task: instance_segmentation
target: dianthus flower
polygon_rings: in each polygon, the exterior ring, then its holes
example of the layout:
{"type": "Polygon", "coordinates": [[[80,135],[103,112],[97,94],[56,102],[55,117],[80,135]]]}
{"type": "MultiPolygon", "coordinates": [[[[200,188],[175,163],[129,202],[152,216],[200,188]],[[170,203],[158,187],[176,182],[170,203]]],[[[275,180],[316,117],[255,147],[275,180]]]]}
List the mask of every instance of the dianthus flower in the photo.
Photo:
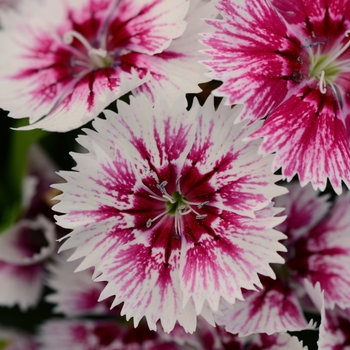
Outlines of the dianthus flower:
{"type": "Polygon", "coordinates": [[[153,106],[145,96],[131,98],[130,104],[118,103],[118,114],[105,110],[106,120],[98,119],[93,124],[97,132],[86,130],[87,135],[78,137],[79,143],[89,150],[88,154],[74,154],[77,165],[74,172],[59,173],[67,182],[56,187],[64,193],[57,197],[61,202],[55,206],[55,210],[66,214],[57,217],[58,224],[72,230],[61,249],[76,248],[71,260],[86,257],[78,269],[94,266],[97,280],[109,282],[101,295],[101,299],[115,295],[113,306],[124,302],[122,313],[134,318],[135,326],[144,315],[151,329],[155,329],[158,319],[167,333],[172,330],[177,320],[190,333],[196,328],[196,315],[201,314],[212,322],[212,311],[218,311],[220,297],[233,304],[237,298],[242,298],[241,288],[252,289],[260,285],[258,274],[275,277],[269,263],[284,261],[276,252],[284,248],[278,241],[285,236],[272,228],[283,219],[274,216],[279,210],[271,206],[271,198],[284,193],[284,189],[273,183],[281,177],[271,174],[271,158],[257,155],[258,141],[246,143],[240,141],[253,129],[232,125],[241,108],[220,107],[216,112],[211,99],[201,110],[197,104],[187,112],[179,102],[170,110],[165,100],[159,98],[153,106]]]}
{"type": "Polygon", "coordinates": [[[0,291],[0,304],[10,307],[16,304],[23,310],[36,305],[40,299],[44,284],[45,268],[45,262],[54,255],[57,247],[56,238],[58,238],[58,227],[54,224],[53,215],[49,204],[51,191],[50,184],[59,179],[54,173],[55,168],[38,146],[33,146],[28,153],[29,168],[28,173],[24,179],[22,196],[23,210],[15,224],[1,233],[0,238],[0,277],[2,284],[0,291]]]}
{"type": "Polygon", "coordinates": [[[248,119],[253,122],[266,116],[264,126],[250,137],[264,137],[260,152],[264,154],[276,152],[273,169],[277,171],[281,166],[283,177],[290,181],[297,174],[302,185],[312,182],[314,188],[325,189],[328,177],[337,193],[341,193],[341,179],[350,187],[350,150],[348,138],[348,130],[350,107],[350,87],[349,83],[350,63],[350,5],[349,1],[294,0],[290,1],[275,0],[270,2],[265,0],[216,0],[217,7],[224,19],[207,21],[215,29],[213,34],[204,34],[204,43],[211,48],[205,51],[213,57],[203,63],[212,70],[210,77],[224,82],[213,94],[227,98],[227,104],[243,103],[245,108],[239,120],[248,119]]]}
{"type": "MultiPolygon", "coordinates": [[[[172,50],[166,51],[173,40],[183,34],[186,26],[184,19],[189,9],[189,0],[154,0],[137,1],[133,0],[80,0],[72,2],[56,0],[43,0],[38,4],[26,1],[22,3],[21,13],[26,16],[13,16],[11,28],[0,36],[0,41],[3,48],[0,66],[1,86],[0,106],[10,111],[10,116],[14,118],[29,117],[30,125],[24,129],[41,128],[52,131],[66,131],[79,127],[94,118],[110,103],[151,78],[156,81],[143,88],[152,95],[152,88],[156,89],[165,85],[174,89],[170,94],[179,90],[183,95],[189,91],[183,91],[184,82],[188,82],[190,91],[197,92],[199,83],[206,79],[201,68],[198,73],[194,67],[198,64],[196,55],[191,52],[189,43],[193,42],[196,49],[195,35],[199,35],[191,29],[187,32],[185,40],[174,46],[172,50]],[[172,79],[169,75],[169,70],[174,75],[172,79]],[[172,80],[171,84],[166,83],[167,79],[172,80]]],[[[199,1],[193,1],[194,12],[199,5],[199,1]]]]}

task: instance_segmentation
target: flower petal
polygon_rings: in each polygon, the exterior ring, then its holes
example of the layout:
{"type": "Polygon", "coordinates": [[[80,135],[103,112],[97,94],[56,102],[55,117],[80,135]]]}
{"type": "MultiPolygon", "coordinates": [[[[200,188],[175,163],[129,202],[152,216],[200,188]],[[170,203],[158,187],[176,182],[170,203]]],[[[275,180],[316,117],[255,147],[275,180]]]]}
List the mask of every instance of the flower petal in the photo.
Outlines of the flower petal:
{"type": "Polygon", "coordinates": [[[197,84],[205,82],[209,79],[204,74],[208,70],[198,62],[207,56],[199,52],[205,47],[199,41],[199,32],[208,31],[208,27],[202,18],[214,18],[217,13],[212,3],[209,3],[202,0],[190,0],[190,7],[185,19],[188,23],[185,31],[180,37],[173,40],[169,47],[159,54],[150,56],[137,54],[133,56],[135,63],[130,63],[144,70],[151,72],[152,78],[134,90],[133,94],[146,94],[153,103],[157,96],[164,94],[165,91],[167,95],[166,99],[171,107],[182,96],[187,105],[185,97],[185,93],[199,93],[201,90],[197,84]]]}
{"type": "MultiPolygon", "coordinates": [[[[108,284],[101,295],[101,299],[114,295],[116,297],[112,306],[124,302],[122,315],[126,315],[127,319],[133,317],[135,328],[144,315],[151,330],[156,330],[156,322],[160,320],[165,332],[170,332],[174,327],[177,319],[182,310],[182,293],[180,289],[178,272],[179,250],[171,250],[170,256],[166,257],[164,249],[158,248],[153,248],[149,243],[143,242],[139,239],[123,247],[114,253],[112,258],[103,263],[103,274],[96,280],[101,281],[107,280],[108,284]]],[[[186,331],[193,331],[195,325],[186,331]]]]}
{"type": "MultiPolygon", "coordinates": [[[[118,115],[111,111],[106,110],[104,114],[109,121],[108,125],[101,120],[97,120],[94,124],[95,129],[102,135],[103,134],[112,145],[116,144],[122,149],[128,153],[133,160],[137,171],[142,174],[143,182],[156,191],[156,184],[167,181],[171,187],[172,180],[176,179],[180,174],[180,170],[192,145],[195,132],[197,107],[189,112],[185,110],[184,106],[181,102],[173,106],[170,112],[167,102],[159,98],[154,106],[145,96],[139,96],[136,98],[131,97],[130,106],[122,102],[118,104],[118,115]]],[[[173,192],[174,188],[167,188],[169,192],[173,192]]]]}
{"type": "Polygon", "coordinates": [[[304,87],[270,114],[262,128],[251,135],[249,139],[260,137],[264,138],[261,148],[261,154],[276,152],[273,169],[276,170],[282,167],[282,174],[289,182],[297,173],[301,184],[304,187],[309,181],[317,189],[324,190],[326,186],[328,177],[337,194],[341,194],[341,179],[350,188],[350,151],[347,133],[340,109],[333,92],[328,89],[325,95],[315,88],[304,87]]]}
{"type": "Polygon", "coordinates": [[[264,333],[271,334],[279,332],[296,331],[307,329],[308,325],[303,315],[297,296],[289,286],[285,285],[279,280],[274,281],[268,279],[264,279],[264,288],[258,292],[252,291],[246,291],[243,293],[244,301],[237,301],[232,307],[227,307],[224,302],[220,304],[220,311],[224,314],[221,316],[216,316],[215,320],[220,325],[225,326],[226,331],[244,336],[256,333],[264,333]]]}
{"type": "Polygon", "coordinates": [[[221,296],[229,303],[235,303],[236,298],[243,300],[241,288],[256,290],[254,285],[261,286],[257,273],[275,278],[275,274],[268,263],[283,263],[283,259],[278,255],[276,251],[285,251],[284,246],[277,241],[285,236],[279,232],[272,229],[280,219],[273,217],[273,208],[267,208],[256,213],[257,219],[249,218],[240,216],[234,213],[224,211],[208,227],[205,222],[210,221],[210,213],[203,223],[188,214],[184,219],[184,226],[189,228],[190,232],[198,237],[197,240],[189,240],[190,234],[185,231],[181,250],[180,265],[181,287],[184,293],[184,305],[191,296],[195,303],[197,314],[201,311],[205,299],[215,313],[218,309],[221,296]]]}
{"type": "Polygon", "coordinates": [[[285,19],[288,23],[292,25],[293,29],[298,32],[300,36],[304,38],[305,44],[322,43],[320,50],[323,52],[328,52],[339,44],[339,40],[343,38],[347,29],[349,29],[349,24],[347,24],[350,18],[350,2],[347,0],[340,1],[310,0],[294,0],[288,4],[282,0],[272,0],[272,4],[285,19]],[[332,38],[332,40],[325,40],[325,38],[332,38]],[[343,21],[345,17],[348,21],[343,21]]]}
{"type": "Polygon", "coordinates": [[[289,265],[298,272],[299,276],[307,278],[313,284],[319,282],[324,293],[325,304],[327,308],[334,308],[335,304],[343,308],[350,308],[350,275],[348,268],[350,261],[350,253],[349,230],[350,221],[349,217],[350,205],[350,193],[337,198],[333,208],[327,217],[311,230],[309,234],[294,245],[295,251],[295,258],[289,262],[289,265]]]}
{"type": "Polygon", "coordinates": [[[7,262],[0,261],[0,280],[4,281],[0,290],[0,304],[10,307],[18,304],[21,310],[25,311],[29,307],[34,306],[38,303],[43,287],[43,268],[42,264],[35,264],[27,266],[19,266],[6,263],[7,262]]]}
{"type": "Polygon", "coordinates": [[[60,100],[58,105],[54,107],[46,117],[31,125],[19,128],[21,130],[30,130],[38,128],[50,131],[54,131],[65,132],[77,128],[93,119],[107,106],[118,98],[127,93],[144,82],[149,79],[148,75],[141,80],[136,72],[126,73],[120,69],[112,68],[105,68],[93,71],[85,75],[72,86],[68,94],[65,94],[60,100]]]}
{"type": "Polygon", "coordinates": [[[209,205],[245,216],[255,217],[254,212],[267,206],[273,197],[283,194],[286,190],[273,184],[280,179],[271,173],[272,158],[259,156],[257,152],[260,142],[245,143],[241,140],[260,126],[260,122],[249,128],[242,124],[234,126],[234,121],[239,115],[241,108],[237,106],[233,108],[221,105],[215,110],[213,99],[209,98],[203,107],[199,110],[198,119],[198,126],[195,141],[186,161],[182,174],[182,182],[181,187],[182,191],[191,201],[202,202],[206,200],[203,196],[208,191],[200,187],[204,181],[210,184],[214,192],[209,205]],[[193,169],[198,170],[200,175],[195,176],[193,169]]]}
{"type": "Polygon", "coordinates": [[[275,228],[287,235],[292,245],[298,238],[299,238],[305,235],[324,218],[330,209],[331,203],[329,200],[329,195],[325,195],[319,196],[319,193],[314,190],[310,184],[302,188],[299,183],[294,182],[285,185],[288,190],[288,193],[282,196],[278,197],[274,200],[277,207],[284,207],[285,211],[281,213],[287,216],[286,220],[275,228]]]}
{"type": "Polygon", "coordinates": [[[173,39],[179,37],[185,29],[186,25],[184,19],[189,7],[189,0],[180,0],[176,2],[169,0],[119,0],[117,6],[113,12],[109,27],[109,35],[111,38],[109,43],[113,48],[117,47],[121,47],[135,52],[153,55],[161,52],[168,47],[173,39]]]}
{"type": "Polygon", "coordinates": [[[204,52],[212,56],[212,59],[202,62],[213,71],[209,74],[211,78],[223,81],[223,85],[214,91],[214,95],[227,97],[227,105],[240,103],[244,104],[245,108],[239,120],[248,118],[254,121],[261,118],[278,106],[286,97],[300,82],[303,78],[308,76],[308,56],[300,41],[286,25],[284,21],[268,1],[240,0],[241,1],[217,0],[217,7],[224,20],[208,20],[207,22],[215,28],[214,33],[204,34],[204,43],[211,48],[204,52]]]}

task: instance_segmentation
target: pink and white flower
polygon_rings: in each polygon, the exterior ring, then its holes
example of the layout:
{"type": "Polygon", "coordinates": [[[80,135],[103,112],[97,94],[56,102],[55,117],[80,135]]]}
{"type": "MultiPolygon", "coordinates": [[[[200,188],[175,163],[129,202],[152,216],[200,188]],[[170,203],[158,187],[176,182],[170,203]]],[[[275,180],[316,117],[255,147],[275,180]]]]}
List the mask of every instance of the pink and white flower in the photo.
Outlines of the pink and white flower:
{"type": "Polygon", "coordinates": [[[243,143],[241,139],[258,127],[233,126],[233,121],[240,111],[239,107],[231,108],[222,106],[216,112],[210,99],[202,109],[197,105],[187,112],[178,102],[170,111],[166,101],[159,99],[154,106],[143,96],[131,99],[131,104],[118,103],[119,114],[109,111],[104,112],[107,120],[98,119],[93,123],[97,132],[86,130],[87,135],[78,137],[78,142],[90,152],[85,154],[73,154],[77,164],[73,171],[59,173],[68,182],[55,186],[64,193],[56,198],[62,201],[54,207],[56,211],[66,214],[56,218],[60,226],[73,229],[61,249],[77,248],[70,260],[86,257],[77,270],[94,267],[97,280],[109,282],[101,295],[101,299],[115,295],[114,306],[124,302],[122,313],[134,318],[135,326],[144,315],[150,328],[154,330],[159,319],[166,332],[171,331],[177,321],[190,333],[196,328],[196,315],[201,314],[212,323],[212,311],[217,311],[221,297],[231,304],[242,297],[241,288],[254,289],[261,284],[257,274],[275,277],[269,264],[284,262],[277,252],[285,249],[278,241],[286,236],[272,228],[284,219],[274,217],[280,210],[271,206],[271,198],[286,191],[273,183],[280,178],[271,173],[271,158],[257,155],[258,141],[243,143]]]}
{"type": "Polygon", "coordinates": [[[348,36],[350,32],[350,9],[348,1],[295,0],[287,2],[279,0],[268,1],[240,0],[217,0],[216,5],[224,19],[206,21],[216,30],[204,35],[204,43],[211,48],[205,51],[213,57],[203,63],[212,70],[209,76],[224,82],[213,94],[226,97],[226,104],[244,103],[245,108],[238,120],[248,119],[253,122],[266,116],[266,121],[262,127],[249,138],[264,137],[260,150],[261,154],[276,153],[273,166],[274,171],[282,167],[282,174],[289,182],[297,173],[303,187],[310,181],[315,188],[325,189],[328,177],[337,193],[341,193],[341,180],[350,188],[350,151],[348,135],[350,108],[349,92],[350,52],[350,42],[348,36]]]}
{"type": "Polygon", "coordinates": [[[0,279],[1,283],[0,294],[0,304],[10,307],[18,304],[20,308],[24,310],[37,304],[39,300],[44,286],[43,282],[45,273],[44,268],[45,262],[53,256],[57,247],[56,241],[58,228],[54,224],[51,210],[47,198],[51,182],[60,180],[54,172],[55,169],[38,146],[33,146],[30,150],[28,156],[29,166],[28,175],[24,179],[22,199],[23,210],[19,219],[14,225],[0,234],[0,279]]]}
{"type": "MultiPolygon", "coordinates": [[[[31,125],[23,129],[41,128],[52,131],[66,131],[79,127],[94,118],[109,104],[150,78],[149,71],[156,73],[163,68],[160,60],[156,65],[138,66],[138,62],[145,57],[163,53],[173,40],[183,34],[186,24],[184,18],[188,10],[189,0],[147,0],[143,1],[131,0],[80,0],[72,2],[56,0],[45,0],[37,4],[30,2],[23,2],[25,17],[14,18],[15,25],[0,37],[0,41],[3,48],[0,66],[1,88],[1,107],[10,110],[10,116],[14,118],[23,118],[29,116],[31,125]]],[[[185,70],[190,82],[193,76],[185,70]]],[[[165,52],[163,60],[168,60],[165,52]]]]}
{"type": "Polygon", "coordinates": [[[314,328],[312,320],[309,324],[304,317],[302,308],[296,292],[293,288],[291,281],[280,277],[277,269],[277,279],[266,278],[262,279],[263,287],[260,291],[243,291],[244,300],[236,302],[233,306],[223,302],[219,305],[221,314],[215,315],[215,320],[217,324],[224,326],[226,331],[241,336],[245,336],[258,333],[265,333],[269,335],[280,332],[293,331],[299,331],[307,329],[314,328]]]}
{"type": "Polygon", "coordinates": [[[0,234],[0,278],[2,286],[0,292],[0,305],[12,306],[17,304],[24,310],[38,302],[43,288],[44,267],[43,262],[53,254],[56,247],[56,233],[54,224],[43,216],[39,216],[36,220],[23,219],[11,228],[0,234]]]}
{"type": "MultiPolygon", "coordinates": [[[[325,304],[327,308],[332,308],[336,305],[342,308],[350,308],[350,272],[348,268],[350,264],[350,243],[349,238],[350,216],[350,193],[337,197],[332,207],[326,212],[330,204],[326,202],[329,197],[325,196],[318,197],[316,192],[309,187],[301,189],[298,184],[292,184],[289,188],[290,192],[300,193],[294,196],[294,201],[288,206],[293,208],[289,218],[290,228],[288,233],[279,228],[289,236],[289,243],[287,247],[290,252],[289,257],[286,261],[286,265],[296,281],[300,283],[305,278],[313,284],[319,283],[324,293],[325,304]],[[305,204],[307,201],[314,204],[313,214],[308,210],[305,204]],[[305,230],[302,234],[299,228],[297,237],[295,233],[295,226],[303,226],[305,230]],[[307,217],[313,225],[307,225],[307,217]]],[[[275,201],[281,206],[279,197],[275,201]]]]}

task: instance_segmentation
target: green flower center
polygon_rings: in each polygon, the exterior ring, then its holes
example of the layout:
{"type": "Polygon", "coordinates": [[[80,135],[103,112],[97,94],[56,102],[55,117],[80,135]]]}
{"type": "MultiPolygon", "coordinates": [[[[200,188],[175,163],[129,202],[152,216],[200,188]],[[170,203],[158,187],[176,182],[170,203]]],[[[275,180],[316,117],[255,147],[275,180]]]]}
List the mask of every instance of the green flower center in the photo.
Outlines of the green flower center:
{"type": "MultiPolygon", "coordinates": [[[[342,60],[338,58],[350,47],[350,41],[349,39],[345,45],[340,46],[329,54],[321,54],[319,45],[316,53],[310,50],[310,67],[309,76],[315,78],[319,81],[319,85],[321,93],[325,94],[327,90],[327,84],[334,88],[333,84],[336,79],[340,73],[345,71],[350,72],[350,60],[348,59],[342,60]]],[[[350,31],[345,31],[345,37],[349,37],[350,31]]]]}
{"type": "Polygon", "coordinates": [[[177,237],[181,237],[182,231],[182,216],[186,215],[192,212],[197,216],[194,217],[198,220],[202,220],[206,218],[208,214],[202,214],[197,211],[201,209],[205,206],[209,204],[209,201],[198,203],[192,202],[182,195],[180,191],[180,186],[177,180],[177,186],[178,190],[171,195],[167,192],[165,188],[167,184],[167,181],[163,181],[162,183],[158,183],[157,188],[160,192],[161,195],[150,195],[150,197],[156,200],[163,202],[165,205],[165,211],[153,218],[148,219],[146,223],[146,227],[149,228],[153,225],[153,223],[167,215],[174,216],[174,224],[175,234],[177,237]]]}
{"type": "Polygon", "coordinates": [[[89,67],[90,66],[98,68],[104,68],[109,66],[113,61],[113,59],[108,52],[108,51],[102,48],[95,48],[91,46],[91,45],[85,37],[77,31],[71,30],[72,31],[67,31],[64,35],[63,39],[65,43],[69,45],[72,44],[73,40],[76,39],[86,48],[89,58],[88,62],[78,62],[78,64],[89,67]]]}
{"type": "Polygon", "coordinates": [[[168,201],[166,202],[167,214],[171,215],[175,215],[179,212],[181,212],[185,211],[188,205],[188,202],[186,198],[179,192],[177,191],[173,193],[173,195],[171,197],[173,201],[174,202],[168,201]]]}

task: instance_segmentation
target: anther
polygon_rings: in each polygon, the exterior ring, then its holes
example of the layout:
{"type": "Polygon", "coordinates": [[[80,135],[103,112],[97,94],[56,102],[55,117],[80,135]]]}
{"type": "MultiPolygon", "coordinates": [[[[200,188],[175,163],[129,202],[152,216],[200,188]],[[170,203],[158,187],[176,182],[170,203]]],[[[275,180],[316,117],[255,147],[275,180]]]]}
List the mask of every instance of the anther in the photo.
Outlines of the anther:
{"type": "Polygon", "coordinates": [[[199,209],[200,209],[204,206],[209,204],[209,201],[205,201],[201,203],[196,207],[199,209]]]}
{"type": "Polygon", "coordinates": [[[166,211],[163,212],[155,217],[156,218],[150,219],[148,219],[146,223],[146,227],[149,228],[151,227],[152,223],[162,217],[166,214],[166,211]]]}
{"type": "Polygon", "coordinates": [[[163,181],[162,183],[156,185],[156,186],[160,191],[162,194],[166,194],[165,187],[168,183],[167,181],[163,181]]]}
{"type": "Polygon", "coordinates": [[[325,94],[327,90],[326,87],[325,75],[325,71],[323,70],[322,70],[319,82],[320,92],[323,94],[325,94]]]}
{"type": "Polygon", "coordinates": [[[75,38],[80,41],[83,46],[87,49],[89,56],[96,55],[105,58],[107,55],[107,51],[101,48],[97,49],[93,48],[91,45],[83,35],[76,31],[72,30],[66,32],[63,37],[63,40],[66,44],[71,45],[74,39],[75,38]]]}
{"type": "Polygon", "coordinates": [[[201,220],[206,218],[207,216],[207,214],[200,214],[202,215],[198,215],[197,214],[196,219],[201,220]]]}

